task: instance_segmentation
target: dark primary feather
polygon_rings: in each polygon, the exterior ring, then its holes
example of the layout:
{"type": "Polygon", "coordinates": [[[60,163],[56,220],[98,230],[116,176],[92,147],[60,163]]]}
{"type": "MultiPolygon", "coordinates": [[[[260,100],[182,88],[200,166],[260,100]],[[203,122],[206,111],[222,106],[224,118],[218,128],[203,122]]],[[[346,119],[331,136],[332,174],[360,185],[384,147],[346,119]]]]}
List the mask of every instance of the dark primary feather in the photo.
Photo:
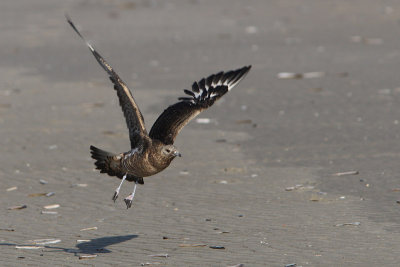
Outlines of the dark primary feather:
{"type": "Polygon", "coordinates": [[[189,97],[181,97],[179,102],[168,107],[158,118],[150,131],[149,136],[154,139],[158,139],[165,144],[173,144],[176,137],[179,132],[189,121],[195,117],[202,111],[213,105],[215,101],[216,101],[240,82],[250,70],[251,66],[246,66],[236,70],[227,72],[226,73],[222,72],[209,76],[207,79],[203,78],[198,82],[193,83],[191,91],[185,89],[184,91],[189,97]]]}
{"type": "Polygon", "coordinates": [[[120,105],[124,114],[129,132],[130,140],[132,148],[136,147],[138,142],[142,139],[141,135],[147,135],[147,131],[146,131],[143,117],[134,99],[130,90],[127,86],[108,63],[104,59],[85,39],[82,35],[77,29],[71,19],[66,14],[67,21],[78,35],[84,40],[94,56],[103,69],[108,73],[116,91],[118,96],[120,105]]]}

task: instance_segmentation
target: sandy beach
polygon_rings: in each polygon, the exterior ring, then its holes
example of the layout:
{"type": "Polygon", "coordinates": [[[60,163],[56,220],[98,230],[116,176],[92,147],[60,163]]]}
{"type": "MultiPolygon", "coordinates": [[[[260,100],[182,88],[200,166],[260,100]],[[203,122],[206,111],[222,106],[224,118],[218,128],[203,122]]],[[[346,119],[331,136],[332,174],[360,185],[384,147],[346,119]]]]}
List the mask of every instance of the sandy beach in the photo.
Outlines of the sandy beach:
{"type": "Polygon", "coordinates": [[[321,266],[397,266],[400,261],[400,74],[400,2],[391,0],[313,1],[220,0],[163,1],[129,0],[5,1],[0,2],[0,204],[0,232],[1,266],[286,266],[290,267],[321,266]],[[245,79],[211,108],[202,113],[182,130],[175,143],[181,153],[165,171],[144,180],[145,184],[138,186],[133,207],[127,210],[122,198],[131,192],[133,183],[125,183],[115,204],[111,198],[120,180],[95,171],[89,151],[90,144],[112,152],[128,151],[130,147],[128,133],[116,94],[106,74],[65,20],[64,13],[69,14],[82,32],[129,86],[144,116],[148,131],[161,112],[176,101],[193,82],[216,72],[227,71],[251,64],[252,69],[245,79]]]}

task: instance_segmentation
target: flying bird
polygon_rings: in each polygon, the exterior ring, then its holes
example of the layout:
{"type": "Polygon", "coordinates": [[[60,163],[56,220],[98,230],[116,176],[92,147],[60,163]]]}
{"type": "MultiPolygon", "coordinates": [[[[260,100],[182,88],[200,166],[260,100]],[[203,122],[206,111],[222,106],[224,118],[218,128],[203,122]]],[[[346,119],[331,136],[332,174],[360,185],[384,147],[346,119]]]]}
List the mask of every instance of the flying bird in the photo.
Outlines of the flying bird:
{"type": "Polygon", "coordinates": [[[178,98],[178,102],[165,109],[155,122],[148,134],[146,129],[143,116],[130,90],[114,70],[83,36],[78,30],[68,15],[66,15],[67,21],[73,29],[84,41],[102,68],[107,72],[117,94],[128,128],[131,148],[128,152],[118,153],[107,152],[94,146],[90,146],[91,156],[95,161],[95,166],[100,172],[122,179],[112,198],[115,202],[118,197],[121,186],[125,180],[135,182],[133,192],[124,199],[127,209],[131,207],[135,194],[137,184],[144,184],[143,177],[151,176],[167,168],[174,158],[181,155],[177,148],[173,145],[176,137],[182,128],[201,112],[211,106],[220,98],[238,84],[250,70],[250,65],[231,71],[214,74],[193,83],[191,90],[184,89],[184,93],[188,96],[178,98]]]}

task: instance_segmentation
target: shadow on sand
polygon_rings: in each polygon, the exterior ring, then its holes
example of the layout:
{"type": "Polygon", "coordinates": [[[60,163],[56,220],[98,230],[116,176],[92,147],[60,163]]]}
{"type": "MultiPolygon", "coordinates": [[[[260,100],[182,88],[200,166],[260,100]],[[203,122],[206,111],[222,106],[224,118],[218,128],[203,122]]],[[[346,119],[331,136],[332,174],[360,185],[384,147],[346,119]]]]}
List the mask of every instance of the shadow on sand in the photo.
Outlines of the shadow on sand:
{"type": "Polygon", "coordinates": [[[89,254],[100,253],[108,253],[113,252],[105,247],[107,247],[115,244],[124,242],[138,237],[137,235],[125,235],[123,236],[114,236],[104,237],[93,239],[88,242],[85,242],[77,244],[76,246],[79,250],[79,253],[89,254]]]}
{"type": "MultiPolygon", "coordinates": [[[[92,239],[87,242],[83,242],[76,245],[76,249],[72,249],[54,246],[43,246],[47,249],[53,249],[55,250],[50,252],[61,251],[69,253],[72,253],[76,255],[81,254],[88,254],[109,253],[113,252],[105,247],[124,242],[138,237],[138,235],[125,235],[121,236],[111,236],[92,239]]],[[[17,246],[22,244],[4,243],[0,243],[0,246],[17,246]]],[[[33,244],[27,244],[31,246],[33,244]]]]}

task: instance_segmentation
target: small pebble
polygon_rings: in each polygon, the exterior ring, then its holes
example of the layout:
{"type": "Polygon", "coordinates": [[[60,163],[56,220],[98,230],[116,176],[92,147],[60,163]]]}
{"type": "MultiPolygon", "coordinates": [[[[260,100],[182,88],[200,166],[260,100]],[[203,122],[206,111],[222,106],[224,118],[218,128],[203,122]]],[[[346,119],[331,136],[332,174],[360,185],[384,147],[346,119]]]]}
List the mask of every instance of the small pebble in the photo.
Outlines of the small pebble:
{"type": "Polygon", "coordinates": [[[204,247],[207,245],[205,244],[180,244],[179,247],[204,247]]]}
{"type": "Polygon", "coordinates": [[[0,228],[0,231],[8,231],[12,232],[16,230],[15,229],[9,228],[0,228]]]}
{"type": "Polygon", "coordinates": [[[359,222],[353,222],[351,223],[346,223],[338,224],[334,225],[338,227],[339,226],[358,226],[362,224],[359,222]]]}
{"type": "Polygon", "coordinates": [[[162,257],[166,258],[170,256],[167,254],[154,254],[152,255],[147,255],[150,257],[162,257]]]}
{"type": "Polygon", "coordinates": [[[209,248],[216,249],[225,249],[225,247],[223,246],[209,246],[209,248]]]}
{"type": "Polygon", "coordinates": [[[44,184],[42,185],[47,184],[49,183],[45,180],[41,179],[39,180],[40,184],[44,184]]]}
{"type": "Polygon", "coordinates": [[[141,263],[141,266],[146,266],[155,265],[159,265],[162,263],[160,262],[144,262],[146,263],[141,263]]]}

